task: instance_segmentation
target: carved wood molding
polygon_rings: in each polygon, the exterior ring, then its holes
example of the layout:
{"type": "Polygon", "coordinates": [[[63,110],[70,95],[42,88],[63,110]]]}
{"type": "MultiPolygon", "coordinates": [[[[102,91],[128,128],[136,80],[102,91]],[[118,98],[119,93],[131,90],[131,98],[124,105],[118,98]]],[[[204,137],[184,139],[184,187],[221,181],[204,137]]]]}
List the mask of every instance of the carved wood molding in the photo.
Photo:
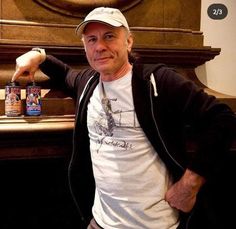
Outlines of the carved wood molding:
{"type": "Polygon", "coordinates": [[[70,24],[54,23],[50,23],[36,22],[30,21],[14,20],[0,19],[0,24],[3,25],[20,26],[28,26],[43,27],[47,28],[49,27],[66,28],[70,28],[75,29],[77,25],[70,24]]]}
{"type": "Polygon", "coordinates": [[[127,10],[133,7],[141,2],[143,0],[128,0],[124,1],[116,0],[96,0],[98,1],[90,0],[56,0],[58,1],[52,0],[33,0],[37,3],[49,9],[62,14],[69,15],[75,17],[85,17],[86,14],[93,9],[100,6],[107,6],[111,7],[118,8],[123,11],[127,10]]]}
{"type": "Polygon", "coordinates": [[[171,66],[189,67],[194,68],[203,64],[206,62],[211,60],[215,58],[215,56],[219,55],[221,50],[220,48],[213,48],[209,46],[204,46],[200,48],[194,48],[182,47],[180,48],[168,46],[166,47],[162,46],[156,49],[153,49],[153,47],[148,47],[150,48],[140,46],[136,46],[134,49],[134,53],[135,51],[139,57],[140,55],[142,63],[164,63],[171,66]]]}
{"type": "MultiPolygon", "coordinates": [[[[4,42],[5,41],[19,43],[23,44],[26,43],[30,44],[37,43],[54,45],[69,46],[75,46],[79,45],[82,46],[82,43],[79,37],[75,34],[75,30],[78,24],[51,23],[28,21],[10,20],[0,19],[0,23],[2,26],[3,35],[0,41],[4,42]]],[[[161,46],[168,46],[184,47],[182,46],[191,47],[198,47],[198,48],[203,46],[203,33],[200,31],[195,31],[190,29],[178,28],[147,27],[134,27],[130,27],[132,33],[135,39],[134,42],[138,45],[146,45],[147,48],[151,46],[155,48],[161,46]]]]}
{"type": "MultiPolygon", "coordinates": [[[[196,67],[203,64],[208,61],[212,59],[216,56],[220,54],[221,48],[213,48],[209,46],[197,47],[190,48],[188,47],[161,46],[155,45],[157,46],[149,47],[138,45],[133,46],[133,52],[142,58],[143,63],[156,63],[161,62],[169,65],[178,66],[187,66],[196,67]]],[[[1,63],[15,63],[15,59],[20,55],[28,51],[34,47],[38,45],[41,47],[46,49],[47,53],[49,53],[56,56],[60,59],[68,63],[75,64],[87,64],[87,60],[85,54],[83,46],[70,46],[52,45],[54,46],[47,45],[43,45],[38,43],[26,44],[21,44],[6,42],[0,42],[0,59],[1,63]]]]}

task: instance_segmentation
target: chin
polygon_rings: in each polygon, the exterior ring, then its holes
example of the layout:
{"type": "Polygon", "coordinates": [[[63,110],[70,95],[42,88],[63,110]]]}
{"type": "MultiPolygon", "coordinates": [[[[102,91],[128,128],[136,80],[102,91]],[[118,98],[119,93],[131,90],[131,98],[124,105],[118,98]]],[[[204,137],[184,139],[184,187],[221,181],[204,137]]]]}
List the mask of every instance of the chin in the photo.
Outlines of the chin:
{"type": "Polygon", "coordinates": [[[101,65],[101,63],[98,67],[98,64],[95,68],[96,71],[101,72],[109,72],[111,70],[111,66],[109,64],[109,66],[106,64],[101,65]]]}

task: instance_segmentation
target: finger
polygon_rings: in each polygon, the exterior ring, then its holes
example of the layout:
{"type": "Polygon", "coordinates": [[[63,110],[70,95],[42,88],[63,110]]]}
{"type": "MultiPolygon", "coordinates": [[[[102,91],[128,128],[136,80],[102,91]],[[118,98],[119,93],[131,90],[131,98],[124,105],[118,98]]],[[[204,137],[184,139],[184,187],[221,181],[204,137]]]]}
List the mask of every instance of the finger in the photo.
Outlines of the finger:
{"type": "Polygon", "coordinates": [[[35,71],[31,71],[28,76],[31,82],[32,81],[33,82],[34,81],[34,77],[35,71]]]}
{"type": "Polygon", "coordinates": [[[16,70],[13,75],[11,81],[14,82],[22,73],[23,72],[19,69],[16,69],[16,70]]]}

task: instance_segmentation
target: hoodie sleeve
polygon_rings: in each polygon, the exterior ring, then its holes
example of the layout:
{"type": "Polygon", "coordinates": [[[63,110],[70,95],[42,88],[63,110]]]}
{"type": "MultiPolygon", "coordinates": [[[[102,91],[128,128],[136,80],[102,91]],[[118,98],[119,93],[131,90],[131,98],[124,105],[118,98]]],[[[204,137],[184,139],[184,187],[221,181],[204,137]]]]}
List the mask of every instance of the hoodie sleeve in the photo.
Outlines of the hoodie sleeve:
{"type": "Polygon", "coordinates": [[[236,118],[234,113],[229,106],[219,101],[214,97],[205,93],[203,89],[197,87],[195,83],[186,79],[170,69],[165,68],[161,69],[162,73],[162,82],[159,89],[165,97],[165,101],[168,105],[169,109],[172,109],[184,122],[193,126],[195,141],[196,139],[196,151],[191,158],[187,166],[189,169],[194,171],[208,179],[219,171],[222,166],[222,163],[227,159],[230,146],[231,146],[232,142],[236,135],[236,118]]]}
{"type": "Polygon", "coordinates": [[[67,89],[73,93],[74,94],[78,94],[78,92],[82,90],[83,87],[86,83],[89,77],[95,73],[95,71],[90,68],[84,69],[74,69],[60,60],[53,56],[49,55],[47,55],[46,59],[40,66],[40,70],[49,77],[52,85],[55,86],[65,89],[67,89]]]}

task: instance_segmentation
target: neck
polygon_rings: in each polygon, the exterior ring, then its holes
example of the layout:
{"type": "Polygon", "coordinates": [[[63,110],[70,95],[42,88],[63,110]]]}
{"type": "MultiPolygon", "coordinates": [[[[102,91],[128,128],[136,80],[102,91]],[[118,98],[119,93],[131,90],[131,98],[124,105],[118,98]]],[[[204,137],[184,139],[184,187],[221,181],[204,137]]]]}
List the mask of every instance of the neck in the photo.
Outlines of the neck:
{"type": "Polygon", "coordinates": [[[132,65],[129,63],[127,64],[119,69],[120,70],[114,73],[102,73],[100,74],[101,80],[102,81],[106,82],[111,81],[117,80],[118,79],[124,76],[132,69],[132,65]]]}

